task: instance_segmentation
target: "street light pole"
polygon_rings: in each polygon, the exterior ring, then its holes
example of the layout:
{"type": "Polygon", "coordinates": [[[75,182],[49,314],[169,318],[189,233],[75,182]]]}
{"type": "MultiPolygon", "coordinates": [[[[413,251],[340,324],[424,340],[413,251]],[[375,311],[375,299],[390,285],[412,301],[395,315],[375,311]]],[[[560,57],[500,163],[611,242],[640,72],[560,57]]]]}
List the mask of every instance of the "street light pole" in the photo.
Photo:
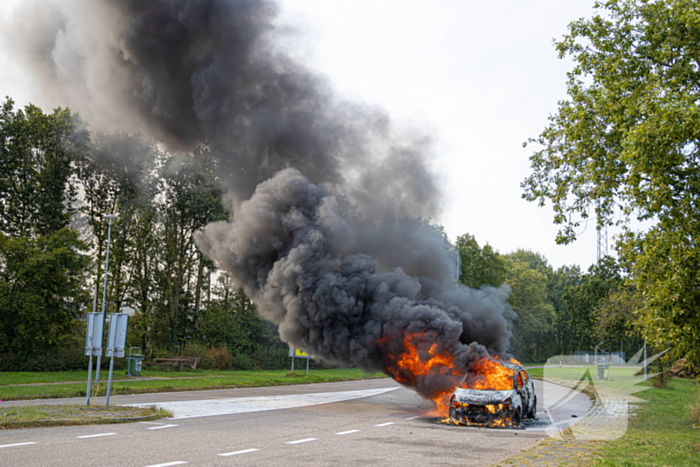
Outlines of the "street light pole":
{"type": "MultiPolygon", "coordinates": [[[[108,234],[108,242],[106,252],[106,258],[104,274],[103,294],[102,303],[102,329],[104,329],[105,315],[106,290],[107,282],[107,275],[109,255],[111,236],[111,226],[113,222],[117,219],[117,215],[106,215],[103,217],[109,221],[108,234]]],[[[100,370],[101,360],[101,351],[97,358],[97,365],[95,383],[99,383],[100,370]]],[[[100,336],[100,343],[103,338],[103,330],[100,336]]]]}

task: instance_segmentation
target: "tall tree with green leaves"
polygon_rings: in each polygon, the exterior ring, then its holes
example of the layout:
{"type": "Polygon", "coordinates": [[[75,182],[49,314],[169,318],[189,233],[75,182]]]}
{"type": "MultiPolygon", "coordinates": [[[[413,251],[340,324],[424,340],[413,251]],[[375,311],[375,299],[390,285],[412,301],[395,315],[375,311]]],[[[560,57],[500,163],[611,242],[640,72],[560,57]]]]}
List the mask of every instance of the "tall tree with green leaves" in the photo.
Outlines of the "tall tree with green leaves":
{"type": "Polygon", "coordinates": [[[77,232],[67,229],[61,229],[47,236],[14,238],[0,233],[0,331],[0,353],[11,352],[29,357],[55,350],[61,338],[72,331],[75,321],[88,299],[84,288],[89,258],[85,253],[87,246],[78,239],[77,232]]]}
{"type": "Polygon", "coordinates": [[[186,312],[183,303],[188,303],[200,295],[203,279],[203,271],[198,267],[205,261],[194,242],[194,233],[212,221],[225,219],[227,214],[222,205],[222,192],[217,179],[216,161],[207,148],[200,148],[194,156],[170,155],[161,168],[160,189],[162,196],[160,215],[163,231],[160,275],[164,289],[169,316],[170,332],[169,340],[171,349],[175,349],[183,329],[181,325],[186,312]],[[195,291],[190,290],[190,282],[194,273],[196,276],[194,285],[195,291]]]}
{"type": "Polygon", "coordinates": [[[516,315],[513,325],[513,338],[511,343],[517,358],[526,361],[543,361],[555,353],[553,334],[556,323],[556,314],[554,306],[548,299],[547,290],[551,269],[543,255],[526,250],[518,250],[504,256],[506,267],[506,283],[513,289],[508,300],[516,315]]]}
{"type": "Polygon", "coordinates": [[[568,76],[568,99],[562,101],[541,136],[529,142],[539,146],[531,157],[532,175],[523,182],[524,198],[542,204],[551,200],[555,211],[554,222],[562,226],[557,238],[558,243],[568,243],[576,239],[576,228],[593,215],[598,226],[621,224],[626,227],[634,217],[652,222],[654,226],[645,232],[634,232],[627,227],[617,243],[616,248],[642,300],[638,323],[645,336],[659,348],[672,346],[674,355],[683,355],[700,364],[700,277],[697,273],[700,262],[700,142],[700,4],[693,0],[611,0],[595,3],[599,13],[589,19],[581,19],[570,24],[568,34],[555,44],[560,57],[569,56],[576,64],[568,76]]]}
{"type": "Polygon", "coordinates": [[[571,309],[565,299],[566,293],[571,289],[580,285],[582,274],[579,267],[576,265],[572,266],[563,266],[556,270],[551,274],[548,282],[547,291],[548,298],[554,307],[556,315],[556,322],[554,326],[554,334],[556,342],[556,354],[566,354],[581,349],[579,341],[577,337],[577,331],[571,309]]]}
{"type": "Polygon", "coordinates": [[[29,105],[23,110],[14,110],[14,102],[9,98],[0,109],[0,231],[15,237],[26,236],[49,235],[67,226],[70,222],[77,196],[73,175],[75,163],[85,156],[90,135],[79,117],[67,109],[57,109],[51,114],[45,114],[37,106],[29,105]]]}
{"type": "Polygon", "coordinates": [[[14,110],[14,102],[8,98],[0,112],[0,353],[8,352],[28,358],[55,350],[60,340],[71,331],[86,299],[84,287],[89,259],[85,254],[87,246],[79,240],[76,232],[68,228],[75,210],[77,195],[74,173],[75,164],[85,157],[89,135],[79,117],[66,109],[56,109],[52,114],[45,114],[37,107],[29,105],[23,110],[14,110]]]}
{"type": "Polygon", "coordinates": [[[467,233],[458,237],[456,244],[460,262],[460,273],[459,282],[464,285],[474,288],[479,288],[484,285],[499,287],[503,284],[506,276],[506,270],[505,263],[500,254],[487,244],[482,248],[473,236],[467,233]]]}

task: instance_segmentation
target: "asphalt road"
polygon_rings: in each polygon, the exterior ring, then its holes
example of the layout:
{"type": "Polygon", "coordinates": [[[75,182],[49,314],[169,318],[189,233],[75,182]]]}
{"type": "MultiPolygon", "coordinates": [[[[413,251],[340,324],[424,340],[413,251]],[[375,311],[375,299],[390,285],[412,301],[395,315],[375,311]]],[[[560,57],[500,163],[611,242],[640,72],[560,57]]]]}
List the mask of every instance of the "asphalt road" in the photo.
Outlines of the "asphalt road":
{"type": "MultiPolygon", "coordinates": [[[[388,379],[280,387],[120,396],[112,397],[113,404],[144,404],[189,401],[180,414],[231,411],[226,407],[238,407],[239,413],[127,424],[11,430],[0,431],[0,466],[110,466],[163,467],[179,465],[206,466],[337,466],[372,465],[384,466],[469,465],[489,465],[530,447],[547,435],[541,430],[498,430],[460,427],[438,423],[439,418],[432,414],[433,404],[388,379]]],[[[591,405],[587,395],[575,394],[566,403],[549,411],[555,422],[567,421],[572,415],[585,416],[591,405]]],[[[564,396],[551,387],[543,392],[542,382],[537,381],[541,411],[564,396]],[[545,401],[545,393],[553,400],[545,401]]],[[[64,400],[63,403],[80,403],[80,400],[64,400]]],[[[539,419],[549,419],[548,415],[542,412],[539,419]]],[[[94,403],[104,403],[98,398],[94,403]]]]}

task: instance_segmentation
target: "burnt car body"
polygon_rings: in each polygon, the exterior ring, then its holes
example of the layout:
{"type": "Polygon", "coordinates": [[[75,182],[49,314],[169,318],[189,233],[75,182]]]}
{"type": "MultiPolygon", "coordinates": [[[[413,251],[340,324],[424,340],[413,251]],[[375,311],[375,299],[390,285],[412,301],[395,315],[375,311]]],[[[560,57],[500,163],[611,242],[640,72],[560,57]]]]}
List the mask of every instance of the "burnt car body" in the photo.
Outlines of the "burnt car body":
{"type": "Polygon", "coordinates": [[[495,427],[520,427],[522,419],[527,418],[535,419],[537,411],[537,399],[534,385],[527,370],[520,365],[504,364],[506,368],[513,370],[512,389],[503,390],[483,389],[470,389],[462,386],[468,375],[465,376],[451,398],[450,403],[449,415],[453,422],[462,425],[471,425],[495,427]]]}

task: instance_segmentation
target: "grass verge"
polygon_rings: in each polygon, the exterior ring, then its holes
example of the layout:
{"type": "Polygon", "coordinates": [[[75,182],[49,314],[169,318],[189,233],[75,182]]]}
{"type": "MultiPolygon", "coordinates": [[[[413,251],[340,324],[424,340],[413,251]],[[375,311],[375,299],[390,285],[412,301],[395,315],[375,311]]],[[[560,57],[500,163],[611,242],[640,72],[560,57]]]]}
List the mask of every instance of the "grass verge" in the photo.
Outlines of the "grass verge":
{"type": "Polygon", "coordinates": [[[0,408],[0,429],[25,428],[54,426],[108,424],[161,419],[167,417],[173,417],[171,412],[153,407],[113,407],[108,409],[93,406],[89,407],[70,405],[40,405],[38,406],[24,406],[0,408]]]}
{"type": "Polygon", "coordinates": [[[637,406],[637,416],[631,418],[627,433],[621,438],[615,441],[603,444],[595,453],[597,458],[596,465],[613,466],[641,466],[656,465],[673,466],[700,465],[700,427],[692,421],[691,416],[693,404],[700,393],[700,387],[696,381],[672,378],[666,388],[654,388],[635,395],[649,402],[637,406]]]}
{"type": "MultiPolygon", "coordinates": [[[[648,402],[633,406],[626,433],[615,441],[577,440],[570,430],[565,431],[561,440],[548,438],[532,449],[523,452],[502,462],[497,465],[548,466],[588,466],[592,465],[629,467],[654,466],[700,466],[700,424],[693,419],[694,413],[700,413],[700,386],[696,381],[676,378],[671,378],[666,388],[653,388],[650,383],[643,384],[652,388],[634,395],[648,402]]],[[[531,375],[535,377],[534,371],[530,370],[531,375]]]]}
{"type": "MultiPolygon", "coordinates": [[[[312,370],[307,377],[304,371],[291,374],[288,370],[230,371],[218,371],[200,370],[180,373],[176,372],[146,371],[142,372],[142,377],[158,379],[144,379],[130,378],[112,382],[112,395],[235,388],[333,382],[381,378],[383,374],[367,374],[358,369],[328,369],[326,370],[312,370]]],[[[85,397],[87,372],[69,372],[61,377],[61,372],[53,373],[30,373],[31,378],[23,379],[22,374],[2,373],[3,383],[0,387],[0,399],[7,401],[14,400],[77,397],[85,397]],[[84,380],[80,382],[76,376],[84,376],[84,380]],[[9,385],[5,381],[14,381],[9,385]],[[30,384],[24,381],[35,381],[30,384]]],[[[96,395],[106,395],[106,381],[102,381],[92,392],[96,395]]],[[[101,375],[103,379],[107,376],[103,371],[101,375]]]]}

